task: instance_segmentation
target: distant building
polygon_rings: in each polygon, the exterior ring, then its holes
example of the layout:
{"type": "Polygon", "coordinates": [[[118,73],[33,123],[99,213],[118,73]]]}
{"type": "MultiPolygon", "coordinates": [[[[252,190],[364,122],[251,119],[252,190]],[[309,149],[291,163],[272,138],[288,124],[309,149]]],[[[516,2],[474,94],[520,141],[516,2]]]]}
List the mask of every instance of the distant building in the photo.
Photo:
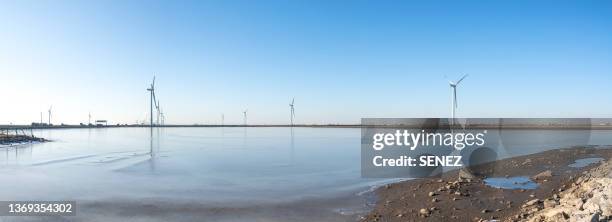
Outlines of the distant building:
{"type": "Polygon", "coordinates": [[[36,127],[49,126],[47,123],[42,123],[32,122],[31,125],[32,126],[36,127]]]}
{"type": "Polygon", "coordinates": [[[107,120],[96,120],[95,123],[96,121],[96,126],[107,126],[107,120]]]}

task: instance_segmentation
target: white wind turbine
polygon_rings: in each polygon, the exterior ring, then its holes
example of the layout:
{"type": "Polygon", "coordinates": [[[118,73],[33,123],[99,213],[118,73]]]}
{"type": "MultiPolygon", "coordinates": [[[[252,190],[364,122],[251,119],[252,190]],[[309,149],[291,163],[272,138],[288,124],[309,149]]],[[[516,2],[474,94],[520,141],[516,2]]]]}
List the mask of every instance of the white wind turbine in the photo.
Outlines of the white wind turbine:
{"type": "Polygon", "coordinates": [[[246,127],[247,124],[247,114],[248,110],[247,108],[244,112],[243,110],[244,124],[246,127]]]}
{"type": "MultiPolygon", "coordinates": [[[[163,113],[162,112],[160,106],[160,100],[156,100],[156,102],[157,102],[155,107],[156,107],[157,114],[156,119],[156,124],[159,125],[160,125],[160,118],[163,113]]],[[[162,124],[163,126],[163,123],[162,124]]]]}
{"type": "Polygon", "coordinates": [[[52,106],[50,106],[48,110],[48,125],[51,125],[52,108],[52,106]]]}
{"type": "Polygon", "coordinates": [[[152,83],[150,86],[150,88],[147,88],[147,91],[150,91],[150,126],[153,127],[153,115],[154,117],[153,109],[154,105],[157,109],[158,106],[156,102],[155,93],[155,77],[154,75],[152,83]]]}
{"type": "Polygon", "coordinates": [[[295,115],[294,110],[294,98],[293,98],[290,104],[289,103],[291,114],[291,126],[295,125],[294,124],[294,119],[295,115]]]}
{"type": "Polygon", "coordinates": [[[457,102],[457,87],[461,82],[461,81],[465,79],[468,75],[466,74],[457,81],[458,82],[449,81],[449,84],[452,90],[452,99],[451,103],[452,115],[452,126],[454,126],[456,114],[456,108],[458,107],[457,102]]]}

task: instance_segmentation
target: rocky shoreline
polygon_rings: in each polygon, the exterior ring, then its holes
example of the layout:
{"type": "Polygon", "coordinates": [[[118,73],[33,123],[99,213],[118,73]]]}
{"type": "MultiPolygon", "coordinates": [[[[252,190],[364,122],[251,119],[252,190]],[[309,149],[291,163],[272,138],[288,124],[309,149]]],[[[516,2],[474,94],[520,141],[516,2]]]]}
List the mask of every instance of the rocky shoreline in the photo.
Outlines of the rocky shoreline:
{"type": "Polygon", "coordinates": [[[612,161],[608,160],[603,162],[597,167],[587,171],[568,186],[563,186],[567,189],[555,194],[551,197],[543,200],[535,199],[521,207],[521,218],[526,218],[525,221],[536,222],[561,221],[608,221],[612,220],[612,161]]]}
{"type": "Polygon", "coordinates": [[[0,134],[0,145],[7,145],[24,143],[31,142],[46,142],[49,141],[43,138],[40,138],[28,135],[18,135],[4,134],[0,134]]]}
{"type": "Polygon", "coordinates": [[[591,148],[556,149],[529,155],[505,159],[481,165],[471,170],[457,170],[444,173],[440,177],[411,180],[385,186],[378,189],[376,193],[379,198],[375,207],[369,214],[362,217],[362,221],[487,221],[491,220],[506,221],[559,221],[559,215],[566,221],[580,221],[590,215],[597,215],[589,218],[605,221],[609,216],[611,201],[610,160],[612,156],[612,148],[591,148]],[[492,187],[485,184],[484,178],[503,178],[522,177],[529,178],[537,187],[533,189],[505,189],[492,187]],[[570,167],[577,160],[594,157],[604,159],[605,164],[590,164],[580,167],[570,167]],[[577,199],[583,203],[581,209],[577,199]]]}

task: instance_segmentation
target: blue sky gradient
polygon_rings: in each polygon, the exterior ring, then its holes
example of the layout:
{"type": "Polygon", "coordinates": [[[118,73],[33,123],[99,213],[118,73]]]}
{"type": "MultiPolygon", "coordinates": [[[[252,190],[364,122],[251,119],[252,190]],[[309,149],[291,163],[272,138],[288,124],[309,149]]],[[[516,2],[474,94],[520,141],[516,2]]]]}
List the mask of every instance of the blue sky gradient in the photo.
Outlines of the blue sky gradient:
{"type": "Polygon", "coordinates": [[[466,73],[471,74],[459,88],[458,117],[612,117],[612,62],[612,1],[339,1],[230,1],[3,1],[0,10],[0,92],[2,100],[0,124],[33,122],[39,120],[40,113],[53,104],[53,123],[86,123],[88,111],[96,119],[107,119],[113,123],[133,123],[144,120],[148,114],[148,95],[146,90],[154,73],[158,78],[158,95],[170,124],[219,123],[223,112],[227,123],[242,123],[242,110],[248,108],[250,124],[284,124],[289,122],[289,101],[296,96],[296,123],[358,123],[361,117],[450,117],[450,89],[447,82],[466,73]]]}

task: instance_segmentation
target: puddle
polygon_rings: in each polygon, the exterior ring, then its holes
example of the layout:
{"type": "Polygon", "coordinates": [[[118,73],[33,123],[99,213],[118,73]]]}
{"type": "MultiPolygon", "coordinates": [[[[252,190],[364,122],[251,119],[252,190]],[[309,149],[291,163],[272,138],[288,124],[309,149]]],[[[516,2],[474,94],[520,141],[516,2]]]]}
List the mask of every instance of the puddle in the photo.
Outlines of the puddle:
{"type": "Polygon", "coordinates": [[[567,166],[575,168],[580,168],[585,167],[591,164],[597,163],[603,160],[603,158],[583,158],[585,159],[581,159],[575,160],[575,162],[567,166]]]}
{"type": "Polygon", "coordinates": [[[491,187],[497,188],[508,189],[536,189],[539,185],[533,181],[528,177],[524,176],[519,176],[521,177],[510,177],[506,178],[504,177],[488,178],[484,179],[485,184],[491,187]]]}

